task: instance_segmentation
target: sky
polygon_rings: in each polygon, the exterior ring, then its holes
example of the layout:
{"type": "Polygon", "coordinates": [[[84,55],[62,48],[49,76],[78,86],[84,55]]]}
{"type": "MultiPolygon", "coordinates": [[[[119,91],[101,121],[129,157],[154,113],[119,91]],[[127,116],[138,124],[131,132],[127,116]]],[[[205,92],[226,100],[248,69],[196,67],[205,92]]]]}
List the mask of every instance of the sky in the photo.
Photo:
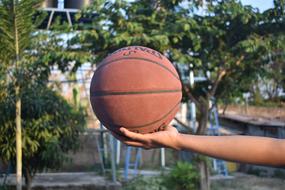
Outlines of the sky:
{"type": "Polygon", "coordinates": [[[259,8],[260,11],[263,12],[265,10],[273,7],[273,0],[241,0],[242,4],[247,5],[251,5],[251,6],[259,8]]]}

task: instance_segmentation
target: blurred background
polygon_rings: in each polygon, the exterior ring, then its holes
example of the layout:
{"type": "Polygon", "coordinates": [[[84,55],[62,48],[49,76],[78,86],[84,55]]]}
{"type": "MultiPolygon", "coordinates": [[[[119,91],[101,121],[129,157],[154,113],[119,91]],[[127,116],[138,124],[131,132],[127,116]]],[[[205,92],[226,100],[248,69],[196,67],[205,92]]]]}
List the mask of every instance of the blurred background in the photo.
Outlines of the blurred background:
{"type": "Polygon", "coordinates": [[[111,1],[93,0],[0,0],[0,189],[45,189],[49,190],[78,189],[131,189],[135,190],[148,189],[158,190],[165,189],[265,189],[284,189],[285,169],[231,162],[200,155],[193,152],[162,149],[147,150],[127,146],[117,141],[96,118],[89,103],[89,89],[91,78],[99,62],[110,53],[125,46],[136,45],[146,46],[161,52],[171,60],[178,72],[183,85],[183,97],[180,110],[171,123],[182,133],[202,135],[246,135],[271,137],[285,139],[285,1],[217,0],[157,0],[115,0],[111,1]]]}

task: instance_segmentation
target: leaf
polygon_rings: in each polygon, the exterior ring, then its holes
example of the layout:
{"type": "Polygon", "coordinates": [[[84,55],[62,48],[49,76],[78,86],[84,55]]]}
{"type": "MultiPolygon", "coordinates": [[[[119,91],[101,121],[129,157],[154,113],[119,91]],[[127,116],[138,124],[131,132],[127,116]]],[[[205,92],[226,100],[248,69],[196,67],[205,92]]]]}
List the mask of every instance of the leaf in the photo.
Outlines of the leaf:
{"type": "Polygon", "coordinates": [[[183,27],[184,31],[186,31],[190,30],[190,26],[187,22],[186,25],[185,23],[183,27]]]}

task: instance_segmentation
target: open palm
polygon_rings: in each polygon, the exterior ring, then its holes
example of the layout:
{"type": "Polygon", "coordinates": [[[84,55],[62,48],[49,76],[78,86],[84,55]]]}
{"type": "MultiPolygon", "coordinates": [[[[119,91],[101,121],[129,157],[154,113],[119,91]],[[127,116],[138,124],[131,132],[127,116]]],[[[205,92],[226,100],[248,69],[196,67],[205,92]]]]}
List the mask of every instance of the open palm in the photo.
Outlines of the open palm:
{"type": "Polygon", "coordinates": [[[130,131],[125,128],[121,127],[120,129],[121,133],[125,136],[121,136],[114,133],[112,133],[114,137],[126,144],[131,146],[142,147],[148,149],[153,148],[157,148],[166,147],[171,148],[178,149],[178,147],[177,138],[179,134],[177,130],[177,129],[172,126],[167,126],[164,131],[161,131],[148,134],[141,134],[133,132],[130,131]]]}

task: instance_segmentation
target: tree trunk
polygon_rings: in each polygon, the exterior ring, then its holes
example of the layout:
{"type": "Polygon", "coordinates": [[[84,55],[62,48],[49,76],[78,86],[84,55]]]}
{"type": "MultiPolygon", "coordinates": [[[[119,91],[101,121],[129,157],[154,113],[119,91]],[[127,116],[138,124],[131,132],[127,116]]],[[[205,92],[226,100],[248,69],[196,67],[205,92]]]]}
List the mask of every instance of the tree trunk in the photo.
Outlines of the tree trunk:
{"type": "Polygon", "coordinates": [[[31,187],[33,178],[28,167],[26,169],[25,167],[24,174],[25,180],[26,190],[31,190],[31,187]]]}
{"type": "MultiPolygon", "coordinates": [[[[16,124],[16,174],[16,184],[17,190],[22,190],[22,146],[21,119],[21,103],[20,90],[20,86],[18,82],[18,78],[16,78],[15,88],[16,114],[15,120],[16,124]]],[[[13,6],[14,26],[15,34],[14,38],[15,46],[15,56],[16,60],[15,61],[15,65],[16,73],[18,73],[18,70],[20,58],[19,55],[20,55],[19,50],[20,50],[19,45],[19,36],[17,18],[16,20],[17,11],[16,7],[18,4],[18,0],[13,0],[13,6]]]]}
{"type": "Polygon", "coordinates": [[[228,105],[229,105],[228,102],[225,102],[225,105],[222,112],[222,115],[225,115],[228,105]]]}
{"type": "Polygon", "coordinates": [[[203,160],[203,159],[199,161],[198,165],[200,176],[200,190],[209,190],[210,188],[210,180],[209,178],[210,174],[208,166],[206,160],[203,160]]]}
{"type": "Polygon", "coordinates": [[[16,120],[15,118],[16,126],[16,164],[17,168],[16,173],[16,178],[17,190],[21,190],[22,188],[22,143],[21,124],[21,103],[20,92],[20,88],[17,84],[15,87],[16,106],[16,120]]]}
{"type": "Polygon", "coordinates": [[[199,108],[200,116],[198,119],[198,124],[199,122],[198,128],[196,132],[197,135],[205,135],[207,131],[207,127],[209,112],[209,100],[205,98],[204,100],[204,98],[200,101],[201,105],[199,108]]]}
{"type": "MultiPolygon", "coordinates": [[[[199,108],[200,116],[198,120],[199,125],[196,134],[199,135],[205,135],[207,132],[207,128],[209,112],[209,99],[207,98],[201,98],[199,102],[201,103],[201,106],[199,108]]],[[[206,157],[200,155],[198,161],[198,165],[200,176],[200,190],[209,190],[210,188],[210,182],[209,177],[210,175],[208,166],[206,161],[206,157]]]]}

